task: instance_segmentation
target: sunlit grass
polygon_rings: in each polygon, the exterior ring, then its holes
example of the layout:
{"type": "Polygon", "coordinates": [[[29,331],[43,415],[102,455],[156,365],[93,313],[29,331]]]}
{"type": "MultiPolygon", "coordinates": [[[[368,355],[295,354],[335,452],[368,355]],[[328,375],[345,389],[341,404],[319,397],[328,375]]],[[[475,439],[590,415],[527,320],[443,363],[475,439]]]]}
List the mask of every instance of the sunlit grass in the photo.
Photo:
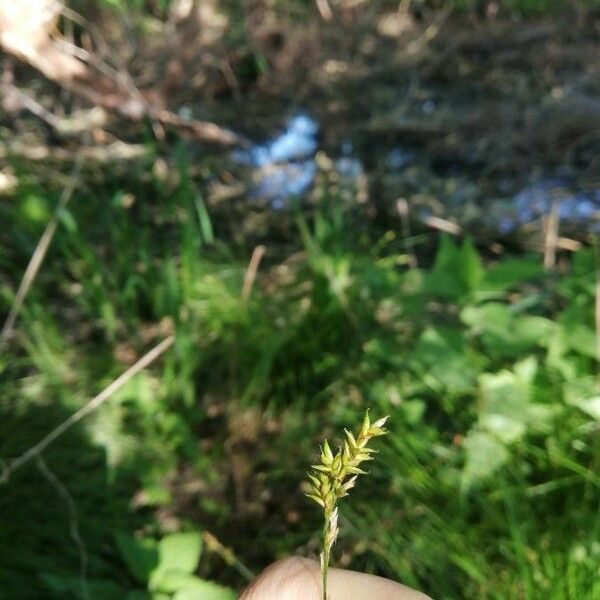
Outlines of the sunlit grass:
{"type": "MultiPolygon", "coordinates": [[[[368,405],[393,418],[368,489],[356,488],[356,503],[344,513],[347,536],[339,550],[344,565],[376,571],[444,598],[594,598],[598,593],[598,462],[600,450],[588,383],[595,376],[593,307],[596,264],[593,253],[583,250],[562,274],[546,276],[535,256],[513,257],[489,266],[471,242],[429,239],[419,250],[421,269],[408,269],[401,235],[369,225],[359,207],[346,206],[325,195],[319,209],[294,216],[284,244],[270,246],[248,301],[242,298],[244,273],[253,247],[231,241],[217,213],[213,222],[196,189],[184,179],[174,190],[132,183],[133,204],[122,203],[123,189],[99,187],[75,197],[17,324],[19,335],[3,356],[1,457],[14,457],[111,380],[154,341],[175,330],[176,344],[164,360],[126,388],[75,434],[57,441],[47,460],[80,506],[80,527],[90,555],[89,579],[135,588],[114,542],[114,529],[130,533],[140,528],[159,537],[174,527],[213,529],[255,570],[284,553],[317,553],[317,519],[303,503],[297,487],[315,443],[343,424],[356,420],[368,405]]],[[[59,500],[33,469],[2,488],[2,514],[12,515],[10,542],[0,548],[13,567],[1,573],[3,589],[19,589],[30,576],[41,591],[47,574],[71,581],[80,568],[59,500]]],[[[4,264],[3,307],[5,311],[41,224],[22,215],[16,207],[2,207],[2,215],[12,226],[1,233],[3,244],[13,248],[13,264],[4,264]]],[[[244,581],[216,558],[200,565],[202,574],[240,588],[244,581]]]]}

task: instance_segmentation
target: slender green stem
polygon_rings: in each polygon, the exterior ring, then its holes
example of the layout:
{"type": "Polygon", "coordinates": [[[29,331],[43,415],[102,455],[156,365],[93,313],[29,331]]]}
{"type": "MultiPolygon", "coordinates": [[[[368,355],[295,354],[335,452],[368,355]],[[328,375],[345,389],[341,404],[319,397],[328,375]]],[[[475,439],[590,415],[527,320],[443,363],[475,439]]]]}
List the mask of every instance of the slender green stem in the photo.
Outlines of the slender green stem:
{"type": "Polygon", "coordinates": [[[322,600],[327,600],[327,590],[328,568],[330,553],[328,542],[329,523],[329,519],[326,517],[323,532],[323,536],[322,559],[321,563],[322,579],[322,600]]]}

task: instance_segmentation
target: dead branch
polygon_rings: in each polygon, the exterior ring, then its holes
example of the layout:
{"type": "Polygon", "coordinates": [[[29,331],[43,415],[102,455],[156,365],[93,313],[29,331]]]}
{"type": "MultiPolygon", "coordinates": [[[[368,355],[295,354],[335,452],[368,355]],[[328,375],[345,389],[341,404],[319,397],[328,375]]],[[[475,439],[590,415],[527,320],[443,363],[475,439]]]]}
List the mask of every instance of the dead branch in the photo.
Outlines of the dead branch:
{"type": "Polygon", "coordinates": [[[63,191],[53,215],[45,229],[36,247],[28,264],[1,332],[0,333],[0,348],[5,342],[11,336],[16,319],[31,286],[45,257],[57,227],[60,214],[71,198],[79,179],[79,174],[84,160],[81,154],[75,164],[67,185],[63,191]]]}
{"type": "Polygon", "coordinates": [[[52,443],[69,429],[98,408],[133,377],[152,363],[168,349],[174,342],[175,338],[172,334],[154,347],[132,366],[123,373],[96,396],[49,433],[39,442],[24,453],[4,466],[3,471],[0,475],[0,484],[7,483],[13,473],[19,468],[42,453],[52,443]]]}
{"type": "Polygon", "coordinates": [[[14,156],[33,161],[46,161],[51,160],[61,162],[72,162],[77,160],[80,155],[88,162],[111,163],[134,160],[147,155],[149,149],[141,144],[128,144],[121,141],[117,141],[103,146],[85,146],[76,150],[67,150],[63,148],[50,148],[44,145],[32,146],[17,142],[13,142],[9,144],[0,144],[0,159],[4,159],[9,156],[14,156]]]}
{"type": "Polygon", "coordinates": [[[146,99],[143,93],[135,87],[130,76],[120,77],[109,68],[104,68],[104,64],[82,49],[66,43],[58,37],[54,39],[50,33],[56,29],[58,17],[62,10],[62,4],[56,0],[14,0],[9,3],[0,3],[0,48],[39,71],[43,76],[95,105],[126,118],[138,121],[146,116],[152,121],[178,129],[200,141],[226,146],[237,145],[241,140],[237,135],[213,123],[190,119],[184,119],[165,109],[152,106],[146,99]]]}

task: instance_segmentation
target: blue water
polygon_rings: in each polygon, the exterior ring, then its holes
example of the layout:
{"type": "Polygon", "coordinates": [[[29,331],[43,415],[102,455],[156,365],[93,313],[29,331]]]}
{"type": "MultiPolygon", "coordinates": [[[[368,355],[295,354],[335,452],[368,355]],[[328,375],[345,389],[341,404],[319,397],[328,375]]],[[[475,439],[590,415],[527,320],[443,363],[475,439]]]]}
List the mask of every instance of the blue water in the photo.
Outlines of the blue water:
{"type": "Polygon", "coordinates": [[[497,226],[502,233],[509,233],[521,226],[539,219],[551,212],[552,207],[555,203],[560,220],[586,229],[596,231],[600,230],[600,190],[577,190],[573,182],[563,177],[555,177],[542,179],[527,186],[520,191],[512,198],[510,214],[502,217],[497,226]]]}
{"type": "MultiPolygon", "coordinates": [[[[291,198],[303,196],[311,190],[317,174],[316,154],[319,148],[319,125],[308,113],[299,113],[289,119],[281,131],[269,139],[254,144],[248,149],[234,151],[232,157],[235,162],[251,169],[250,198],[267,200],[275,211],[285,208],[291,198]]],[[[600,190],[582,190],[577,188],[571,180],[565,177],[547,177],[527,185],[509,200],[507,209],[500,214],[496,213],[492,225],[502,233],[508,234],[529,223],[536,221],[550,212],[555,202],[561,222],[566,222],[586,230],[600,231],[600,190]]],[[[350,141],[346,141],[341,144],[338,158],[334,160],[335,168],[345,183],[355,183],[365,174],[363,163],[357,156],[350,141]]],[[[391,172],[399,172],[415,162],[415,154],[403,147],[397,146],[382,157],[384,168],[391,172]]]]}
{"type": "MultiPolygon", "coordinates": [[[[233,161],[252,169],[252,183],[249,190],[249,197],[267,200],[275,210],[286,206],[290,198],[299,197],[307,193],[313,186],[317,172],[315,156],[319,148],[318,139],[319,125],[308,113],[299,113],[289,119],[280,133],[267,140],[254,144],[248,149],[234,151],[232,155],[233,161]]],[[[364,168],[360,159],[356,156],[351,142],[346,141],[341,144],[339,156],[334,162],[337,171],[345,182],[355,182],[364,175],[364,168]]],[[[394,171],[400,171],[414,161],[413,153],[400,147],[394,147],[385,158],[385,167],[394,171]]]]}
{"type": "Polygon", "coordinates": [[[250,198],[260,198],[269,201],[274,209],[282,209],[290,198],[300,196],[309,191],[313,184],[317,170],[315,157],[318,147],[317,139],[319,128],[315,120],[306,114],[298,114],[289,120],[281,133],[269,140],[255,144],[248,150],[236,150],[232,156],[233,160],[254,170],[249,194],[250,198]]]}

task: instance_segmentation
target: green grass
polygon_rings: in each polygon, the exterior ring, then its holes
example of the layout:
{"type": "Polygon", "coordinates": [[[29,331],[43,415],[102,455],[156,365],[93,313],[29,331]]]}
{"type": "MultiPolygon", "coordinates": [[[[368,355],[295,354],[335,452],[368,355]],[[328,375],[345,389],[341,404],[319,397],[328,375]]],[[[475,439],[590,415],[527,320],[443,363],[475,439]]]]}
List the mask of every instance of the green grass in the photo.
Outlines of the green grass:
{"type": "MultiPolygon", "coordinates": [[[[162,360],[132,381],[86,422],[56,442],[45,455],[46,463],[68,490],[77,508],[77,524],[88,553],[87,578],[94,599],[141,588],[118,541],[133,534],[157,541],[174,530],[212,532],[255,572],[279,556],[295,553],[316,554],[320,514],[303,498],[300,486],[317,442],[359,419],[366,407],[390,416],[389,431],[368,486],[356,487],[353,504],[340,506],[344,533],[334,554],[350,567],[380,573],[427,591],[436,598],[600,599],[600,488],[594,316],[596,261],[593,251],[584,248],[552,274],[542,271],[539,255],[487,258],[472,242],[424,235],[416,238],[420,268],[408,269],[404,243],[392,222],[388,230],[372,226],[359,207],[344,204],[325,189],[317,209],[275,217],[278,242],[266,238],[268,251],[248,302],[242,301],[243,278],[253,245],[234,242],[228,214],[206,207],[196,186],[183,175],[174,187],[153,179],[144,165],[124,179],[111,172],[86,178],[70,204],[18,322],[18,336],[0,357],[0,458],[17,456],[121,373],[127,353],[139,356],[174,326],[177,344],[162,360]],[[128,209],[122,194],[133,193],[137,201],[128,209]]],[[[65,502],[32,462],[0,490],[0,598],[80,598],[81,555],[70,534],[65,502]]],[[[22,174],[15,200],[0,205],[2,229],[2,312],[7,311],[20,276],[59,194],[22,174]]],[[[197,574],[241,590],[245,579],[217,555],[203,552],[197,574]]]]}

